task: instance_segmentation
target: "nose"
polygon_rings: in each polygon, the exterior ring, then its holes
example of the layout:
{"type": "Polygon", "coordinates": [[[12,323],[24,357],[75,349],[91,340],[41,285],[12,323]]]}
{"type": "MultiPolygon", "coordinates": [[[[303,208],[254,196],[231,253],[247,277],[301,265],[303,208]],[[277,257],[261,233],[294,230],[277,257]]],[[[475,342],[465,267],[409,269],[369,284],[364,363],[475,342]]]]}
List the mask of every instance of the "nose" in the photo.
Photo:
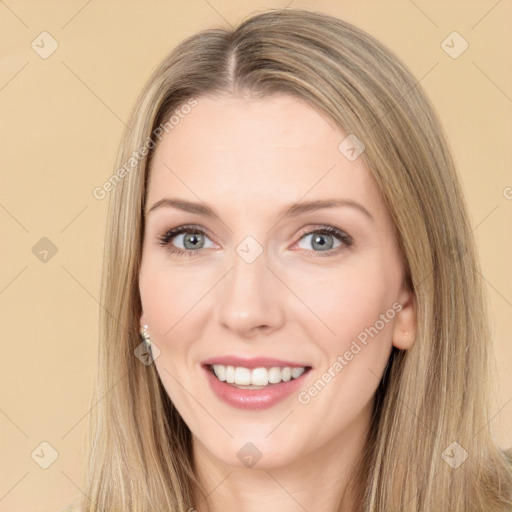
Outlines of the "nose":
{"type": "Polygon", "coordinates": [[[283,301],[286,291],[282,282],[276,277],[274,269],[270,270],[266,265],[272,266],[267,255],[267,251],[264,252],[250,264],[235,252],[231,269],[217,288],[217,320],[220,326],[233,332],[237,337],[249,339],[264,334],[268,334],[282,327],[285,320],[285,314],[283,301]]]}

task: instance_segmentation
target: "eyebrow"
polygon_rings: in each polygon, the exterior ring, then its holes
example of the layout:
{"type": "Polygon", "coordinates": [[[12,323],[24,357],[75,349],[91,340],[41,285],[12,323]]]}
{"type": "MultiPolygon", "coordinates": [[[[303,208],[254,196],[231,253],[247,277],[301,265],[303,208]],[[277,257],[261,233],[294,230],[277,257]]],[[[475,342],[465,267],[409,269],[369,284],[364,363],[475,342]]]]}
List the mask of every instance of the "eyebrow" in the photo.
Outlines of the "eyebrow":
{"type": "MultiPolygon", "coordinates": [[[[278,213],[279,219],[283,218],[292,217],[326,208],[345,207],[351,207],[361,212],[371,220],[376,220],[365,207],[354,201],[346,199],[324,199],[295,203],[284,208],[278,213]]],[[[162,198],[151,206],[144,215],[147,215],[158,208],[167,207],[220,220],[219,216],[214,209],[204,203],[198,203],[175,198],[162,198]]]]}

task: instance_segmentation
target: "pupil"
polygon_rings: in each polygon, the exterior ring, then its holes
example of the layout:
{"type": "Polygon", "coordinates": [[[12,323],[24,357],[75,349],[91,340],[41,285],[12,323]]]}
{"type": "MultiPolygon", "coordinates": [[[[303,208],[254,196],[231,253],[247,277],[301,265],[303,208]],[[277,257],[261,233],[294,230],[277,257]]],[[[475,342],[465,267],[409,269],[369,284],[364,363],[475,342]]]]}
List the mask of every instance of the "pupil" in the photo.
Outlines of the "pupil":
{"type": "Polygon", "coordinates": [[[325,241],[325,235],[319,235],[313,236],[313,246],[315,246],[315,244],[320,248],[330,249],[332,246],[332,241],[331,244],[330,244],[325,241]]]}
{"type": "Polygon", "coordinates": [[[184,239],[184,243],[185,247],[194,249],[196,247],[201,235],[199,234],[187,234],[184,239]],[[191,247],[187,247],[187,243],[191,243],[192,245],[191,247]]]}

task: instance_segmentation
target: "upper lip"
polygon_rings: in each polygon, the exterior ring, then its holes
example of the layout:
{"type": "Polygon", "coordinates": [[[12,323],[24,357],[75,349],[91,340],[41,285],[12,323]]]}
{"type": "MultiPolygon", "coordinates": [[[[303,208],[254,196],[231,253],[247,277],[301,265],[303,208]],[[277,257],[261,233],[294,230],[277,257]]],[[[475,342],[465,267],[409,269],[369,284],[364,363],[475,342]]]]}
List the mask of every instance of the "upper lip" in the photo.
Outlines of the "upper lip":
{"type": "Polygon", "coordinates": [[[309,365],[286,360],[264,357],[242,358],[229,355],[224,356],[212,357],[202,362],[203,365],[211,365],[218,364],[226,366],[243,367],[251,369],[262,367],[270,368],[271,367],[289,367],[293,368],[298,367],[308,367],[309,365]]]}

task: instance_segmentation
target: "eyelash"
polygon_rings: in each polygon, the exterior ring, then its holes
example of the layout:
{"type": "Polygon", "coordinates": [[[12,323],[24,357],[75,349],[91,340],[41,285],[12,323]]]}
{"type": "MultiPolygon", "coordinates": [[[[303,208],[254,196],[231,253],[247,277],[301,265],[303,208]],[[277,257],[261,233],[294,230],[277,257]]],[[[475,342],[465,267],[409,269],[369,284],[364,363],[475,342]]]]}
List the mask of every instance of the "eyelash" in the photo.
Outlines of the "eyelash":
{"type": "MultiPolygon", "coordinates": [[[[181,257],[190,257],[198,254],[202,249],[190,250],[184,250],[176,247],[170,244],[173,238],[183,233],[200,234],[208,236],[205,230],[196,226],[190,225],[184,225],[168,231],[158,238],[157,244],[161,246],[171,246],[170,252],[181,257]]],[[[343,245],[327,251],[316,251],[310,250],[317,256],[322,257],[331,256],[336,253],[345,248],[350,247],[353,243],[352,237],[346,233],[338,229],[331,226],[320,226],[322,227],[302,233],[299,240],[310,234],[327,234],[333,236],[343,243],[343,245]]]]}

